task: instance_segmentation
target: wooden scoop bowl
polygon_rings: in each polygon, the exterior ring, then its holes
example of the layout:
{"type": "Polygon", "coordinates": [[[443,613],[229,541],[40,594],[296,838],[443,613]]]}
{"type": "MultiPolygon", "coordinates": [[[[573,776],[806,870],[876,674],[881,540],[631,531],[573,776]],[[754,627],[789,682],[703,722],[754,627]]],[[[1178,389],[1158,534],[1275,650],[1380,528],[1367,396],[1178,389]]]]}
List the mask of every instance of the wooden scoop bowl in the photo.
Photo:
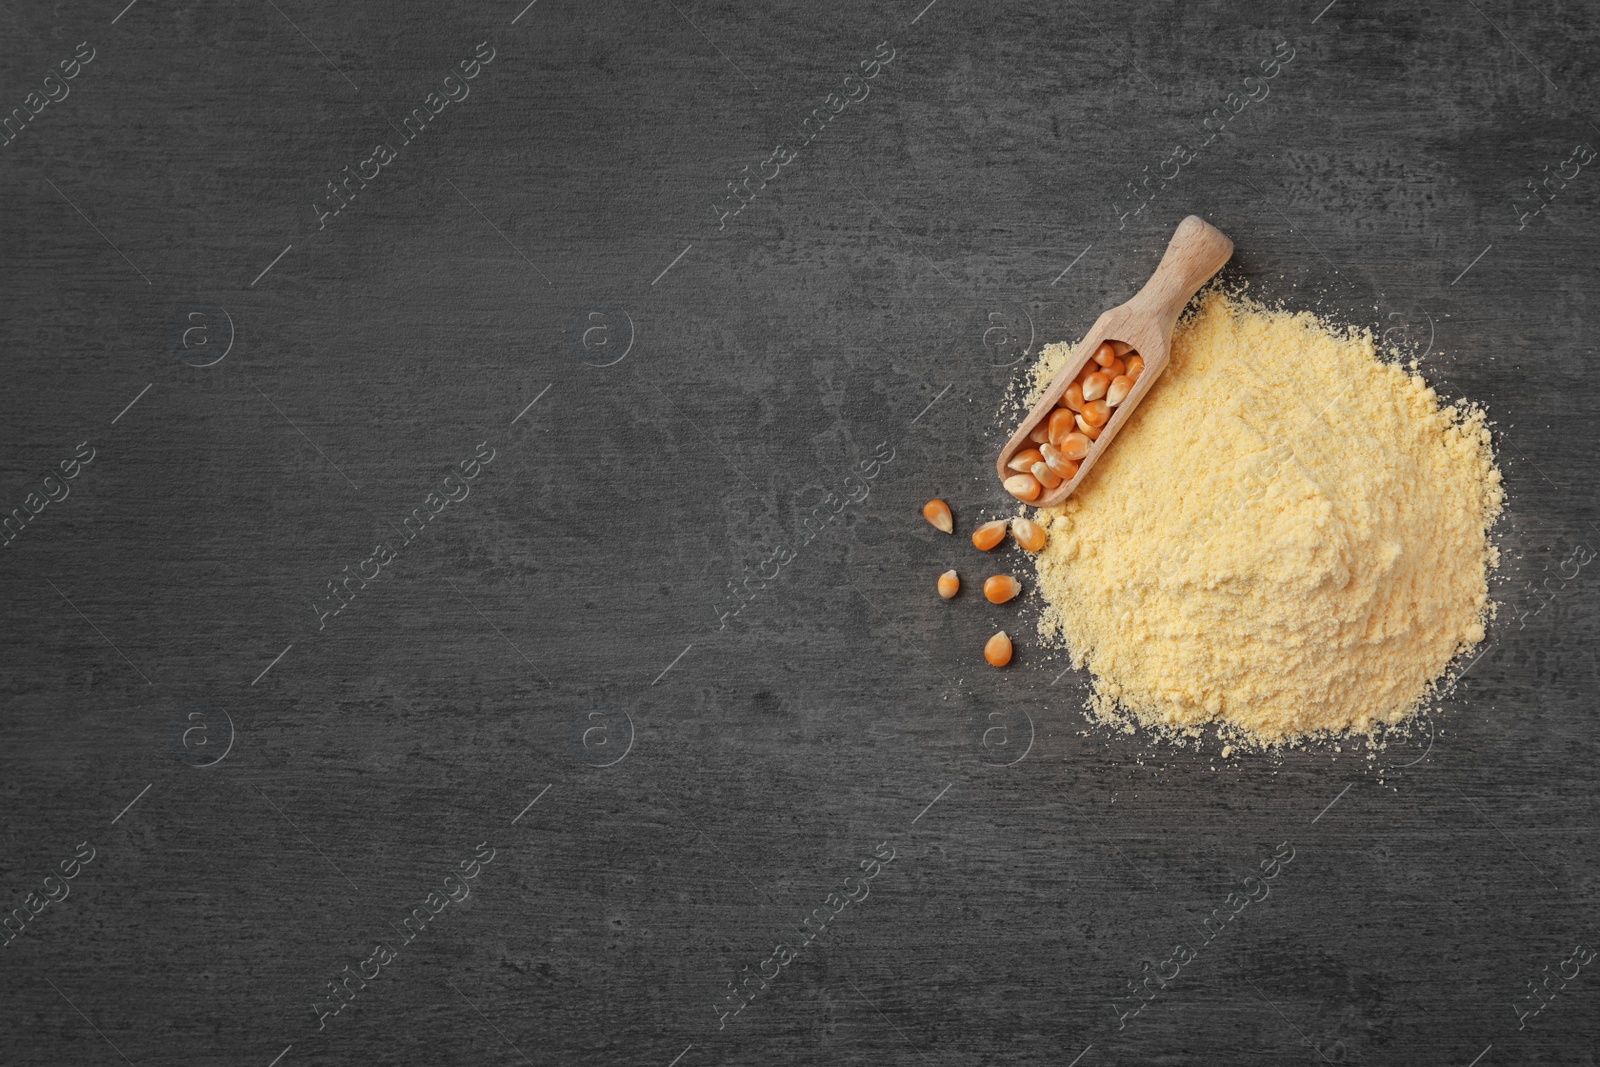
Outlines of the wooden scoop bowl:
{"type": "Polygon", "coordinates": [[[1042,488],[1037,498],[1023,502],[1041,508],[1061,503],[1081,484],[1170,361],[1170,345],[1177,319],[1190,299],[1229,260],[1234,247],[1229,237],[1193,214],[1181,221],[1155,272],[1141,290],[1127,302],[1100,315],[1075,351],[1075,356],[1061,370],[998,455],[997,470],[1002,482],[1018,473],[1007,466],[1017,452],[1037,445],[1029,435],[1061,405],[1063,396],[1103,341],[1122,342],[1144,360],[1144,369],[1126,397],[1113,409],[1098,438],[1092,441],[1074,476],[1052,489],[1042,488]]]}

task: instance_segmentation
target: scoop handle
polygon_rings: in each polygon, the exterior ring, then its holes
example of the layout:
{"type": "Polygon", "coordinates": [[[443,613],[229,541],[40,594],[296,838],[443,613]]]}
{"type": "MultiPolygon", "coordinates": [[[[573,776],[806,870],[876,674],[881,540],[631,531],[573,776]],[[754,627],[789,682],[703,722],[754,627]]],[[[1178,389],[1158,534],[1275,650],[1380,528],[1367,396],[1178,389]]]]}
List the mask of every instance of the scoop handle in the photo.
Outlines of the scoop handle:
{"type": "Polygon", "coordinates": [[[1226,235],[1197,216],[1189,215],[1179,224],[1156,270],[1130,304],[1142,304],[1147,312],[1156,317],[1168,339],[1179,315],[1187,303],[1198,291],[1231,257],[1235,245],[1226,235]]]}

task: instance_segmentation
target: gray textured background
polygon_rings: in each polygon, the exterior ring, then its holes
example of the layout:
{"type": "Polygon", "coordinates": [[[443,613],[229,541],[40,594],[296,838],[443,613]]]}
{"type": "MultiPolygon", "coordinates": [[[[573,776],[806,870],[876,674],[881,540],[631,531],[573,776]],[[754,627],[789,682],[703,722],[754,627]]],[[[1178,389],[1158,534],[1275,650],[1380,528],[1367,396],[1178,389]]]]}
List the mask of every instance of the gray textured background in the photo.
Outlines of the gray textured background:
{"type": "Polygon", "coordinates": [[[1598,173],[1551,179],[1594,127],[1597,6],[1554,2],[999,4],[470,3],[10,4],[0,15],[0,109],[9,113],[85,40],[95,56],[1,153],[1,500],[9,514],[83,441],[95,458],[0,554],[4,909],[21,909],[83,841],[96,855],[0,952],[0,1060],[27,1064],[840,1063],[1593,1063],[1600,1024],[1593,966],[1519,1026],[1529,986],[1596,941],[1596,570],[1565,579],[1560,563],[1600,543],[1592,479],[1598,173]],[[1227,760],[1087,728],[1084,678],[1031,639],[1035,602],[937,601],[933,575],[979,561],[916,515],[931,494],[951,499],[962,527],[1009,510],[991,475],[1001,395],[1042,342],[1074,338],[1146,277],[1177,220],[1195,211],[1237,242],[1227,277],[1412,345],[1444,392],[1488,405],[1510,491],[1491,642],[1434,719],[1371,762],[1346,748],[1227,760]],[[328,582],[366,559],[481,441],[495,459],[344,611],[317,624],[328,582]],[[337,1017],[327,983],[362,959],[482,841],[495,858],[337,1017]],[[718,1008],[879,846],[895,860],[737,1015],[718,1008]],[[408,145],[399,124],[482,41],[495,59],[408,145]],[[1296,858],[1203,949],[1199,925],[1284,841],[1296,858]],[[382,141],[399,154],[323,229],[311,204],[382,141]],[[1123,1029],[1129,986],[1182,943],[1199,956],[1123,1029]],[[799,128],[870,56],[894,55],[809,145],[799,128]],[[798,155],[735,217],[727,183],[756,174],[780,143],[798,155]],[[1012,669],[982,667],[978,649],[995,624],[1019,636],[1012,669]],[[1215,107],[1223,130],[1163,187],[1176,144],[1193,152],[1215,107]],[[1294,55],[1263,87],[1261,65],[1282,41],[1294,55]]]}

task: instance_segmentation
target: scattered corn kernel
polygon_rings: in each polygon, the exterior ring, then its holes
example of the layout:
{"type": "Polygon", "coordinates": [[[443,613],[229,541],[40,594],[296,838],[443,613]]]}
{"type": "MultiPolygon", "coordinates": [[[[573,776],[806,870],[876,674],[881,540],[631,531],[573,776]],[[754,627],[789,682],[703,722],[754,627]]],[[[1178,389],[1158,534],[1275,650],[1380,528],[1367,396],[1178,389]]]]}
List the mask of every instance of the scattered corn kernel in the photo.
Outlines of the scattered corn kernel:
{"type": "Polygon", "coordinates": [[[1047,463],[1041,461],[1033,465],[1031,473],[1040,484],[1044,490],[1053,490],[1061,484],[1062,480],[1047,463]]]}
{"type": "MultiPolygon", "coordinates": [[[[1008,469],[1020,473],[1025,473],[1029,471],[1034,463],[1041,461],[1043,457],[1040,449],[1030,448],[1018,450],[1007,464],[1008,469]]],[[[1049,447],[1048,444],[1040,447],[1049,447]]]]}
{"type": "Polygon", "coordinates": [[[1102,372],[1092,374],[1084,381],[1082,389],[1086,405],[1100,399],[1105,395],[1110,382],[1110,377],[1102,372]]]}
{"type": "MultiPolygon", "coordinates": [[[[981,550],[988,551],[996,547],[1004,538],[1008,523],[1004,520],[995,520],[981,524],[975,529],[972,536],[972,543],[981,550]]],[[[1006,485],[1009,489],[1011,479],[1007,479],[1006,485]]],[[[1019,477],[1027,477],[1026,474],[1019,477]]]]}
{"type": "Polygon", "coordinates": [[[1095,351],[1092,358],[1094,363],[1102,367],[1109,365],[1118,356],[1112,342],[1102,342],[1095,351]]]}
{"type": "Polygon", "coordinates": [[[934,499],[929,501],[924,505],[923,514],[926,520],[938,529],[948,534],[953,532],[953,519],[949,506],[941,499],[934,499]]]}
{"type": "Polygon", "coordinates": [[[1009,575],[993,575],[984,582],[984,595],[991,602],[997,604],[1004,603],[1012,599],[1020,593],[1022,589],[1021,582],[1009,575]]]}
{"type": "Polygon", "coordinates": [[[1012,534],[1016,541],[1026,550],[1035,553],[1043,549],[1046,543],[1046,534],[1043,528],[1033,521],[1021,516],[1012,519],[1011,526],[1012,534]]]}
{"type": "Polygon", "coordinates": [[[1040,494],[1041,488],[1037,480],[1030,474],[1018,474],[1007,478],[1002,484],[1004,489],[1023,501],[1034,501],[1040,494]]]}
{"type": "Polygon", "coordinates": [[[1090,438],[1082,432],[1075,432],[1064,437],[1059,443],[1050,446],[1068,460],[1076,462],[1081,460],[1087,455],[1090,444],[1090,438]]]}
{"type": "Polygon", "coordinates": [[[1107,390],[1105,401],[1109,406],[1116,406],[1123,402],[1131,391],[1134,383],[1132,379],[1125,375],[1121,375],[1113,379],[1107,390]]]}
{"type": "Polygon", "coordinates": [[[952,569],[940,575],[937,581],[937,587],[939,595],[946,600],[953,598],[957,595],[960,587],[960,581],[956,570],[952,569]]]}
{"type": "Polygon", "coordinates": [[[1067,408],[1076,412],[1081,411],[1085,400],[1083,396],[1081,385],[1075,381],[1064,392],[1061,404],[1067,408]]]}
{"type": "Polygon", "coordinates": [[[1110,416],[1110,408],[1105,400],[1096,400],[1086,404],[1084,412],[1077,416],[1095,426],[1103,426],[1108,420],[1110,416]]]}
{"type": "Polygon", "coordinates": [[[1004,667],[1010,662],[1013,652],[1012,642],[1006,632],[1002,631],[993,635],[986,643],[984,647],[984,656],[988,663],[996,667],[1004,667]]]}

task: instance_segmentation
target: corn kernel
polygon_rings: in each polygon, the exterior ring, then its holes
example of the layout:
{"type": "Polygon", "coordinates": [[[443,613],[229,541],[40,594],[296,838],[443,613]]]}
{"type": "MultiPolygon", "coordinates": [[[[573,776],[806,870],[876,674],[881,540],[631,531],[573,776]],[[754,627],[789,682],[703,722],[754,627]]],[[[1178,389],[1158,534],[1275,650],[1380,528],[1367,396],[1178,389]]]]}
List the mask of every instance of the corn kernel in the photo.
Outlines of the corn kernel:
{"type": "Polygon", "coordinates": [[[997,604],[1004,603],[1016,597],[1022,590],[1021,582],[1009,575],[993,575],[984,582],[984,595],[991,602],[997,604]]]}
{"type": "Polygon", "coordinates": [[[1102,372],[1097,372],[1089,376],[1083,383],[1083,395],[1086,402],[1091,403],[1100,399],[1105,395],[1110,382],[1110,377],[1102,372]]]}
{"type": "Polygon", "coordinates": [[[1110,419],[1110,408],[1105,400],[1096,400],[1086,404],[1084,412],[1077,416],[1095,426],[1102,426],[1110,419]]]}
{"type": "Polygon", "coordinates": [[[1100,344],[1095,351],[1092,358],[1094,363],[1102,367],[1109,365],[1118,356],[1112,343],[1107,341],[1100,344]]]}
{"type": "Polygon", "coordinates": [[[1019,499],[1028,502],[1037,499],[1041,492],[1041,488],[1037,480],[1030,474],[1017,474],[1005,479],[1002,484],[1004,489],[1019,499]]]}
{"type": "Polygon", "coordinates": [[[981,524],[975,529],[972,536],[972,543],[981,550],[988,551],[996,547],[1004,538],[1008,523],[1004,520],[995,520],[981,524]]]}
{"type": "Polygon", "coordinates": [[[1042,461],[1034,464],[1030,472],[1040,484],[1044,490],[1053,490],[1061,485],[1062,479],[1044,462],[1042,461]]]}
{"type": "Polygon", "coordinates": [[[1064,392],[1061,405],[1075,412],[1080,412],[1085,401],[1080,383],[1074,381],[1064,392]]]}
{"type": "Polygon", "coordinates": [[[1053,450],[1059,451],[1067,460],[1075,462],[1081,461],[1088,453],[1091,439],[1082,432],[1075,431],[1064,438],[1058,443],[1051,446],[1053,450]]]}
{"type": "Polygon", "coordinates": [[[998,668],[1006,666],[1012,658],[1013,648],[1011,640],[1005,632],[1001,631],[993,635],[986,643],[984,647],[984,656],[988,663],[998,668]]]}
{"type": "Polygon", "coordinates": [[[1043,549],[1047,540],[1045,530],[1032,520],[1020,516],[1013,519],[1011,523],[1012,534],[1018,544],[1028,551],[1037,553],[1043,549]]]}
{"type": "Polygon", "coordinates": [[[1131,391],[1134,383],[1132,379],[1123,374],[1112,380],[1108,388],[1105,399],[1106,403],[1111,406],[1116,406],[1123,402],[1131,391]]]}
{"type": "Polygon", "coordinates": [[[1044,445],[1041,449],[1043,461],[1053,473],[1063,480],[1070,480],[1077,472],[1077,463],[1065,455],[1060,449],[1053,445],[1044,445]]]}
{"type": "Polygon", "coordinates": [[[937,581],[938,594],[944,599],[948,600],[956,596],[959,590],[960,582],[956,570],[952,569],[940,575],[937,581]]]}
{"type": "Polygon", "coordinates": [[[1040,449],[1032,448],[1026,448],[1014,453],[1012,458],[1007,463],[1008,469],[1020,473],[1025,473],[1029,471],[1034,463],[1042,461],[1043,457],[1040,449]]]}
{"type": "Polygon", "coordinates": [[[924,505],[923,514],[926,520],[936,528],[948,534],[953,532],[953,518],[947,503],[940,499],[932,499],[924,505]]]}

